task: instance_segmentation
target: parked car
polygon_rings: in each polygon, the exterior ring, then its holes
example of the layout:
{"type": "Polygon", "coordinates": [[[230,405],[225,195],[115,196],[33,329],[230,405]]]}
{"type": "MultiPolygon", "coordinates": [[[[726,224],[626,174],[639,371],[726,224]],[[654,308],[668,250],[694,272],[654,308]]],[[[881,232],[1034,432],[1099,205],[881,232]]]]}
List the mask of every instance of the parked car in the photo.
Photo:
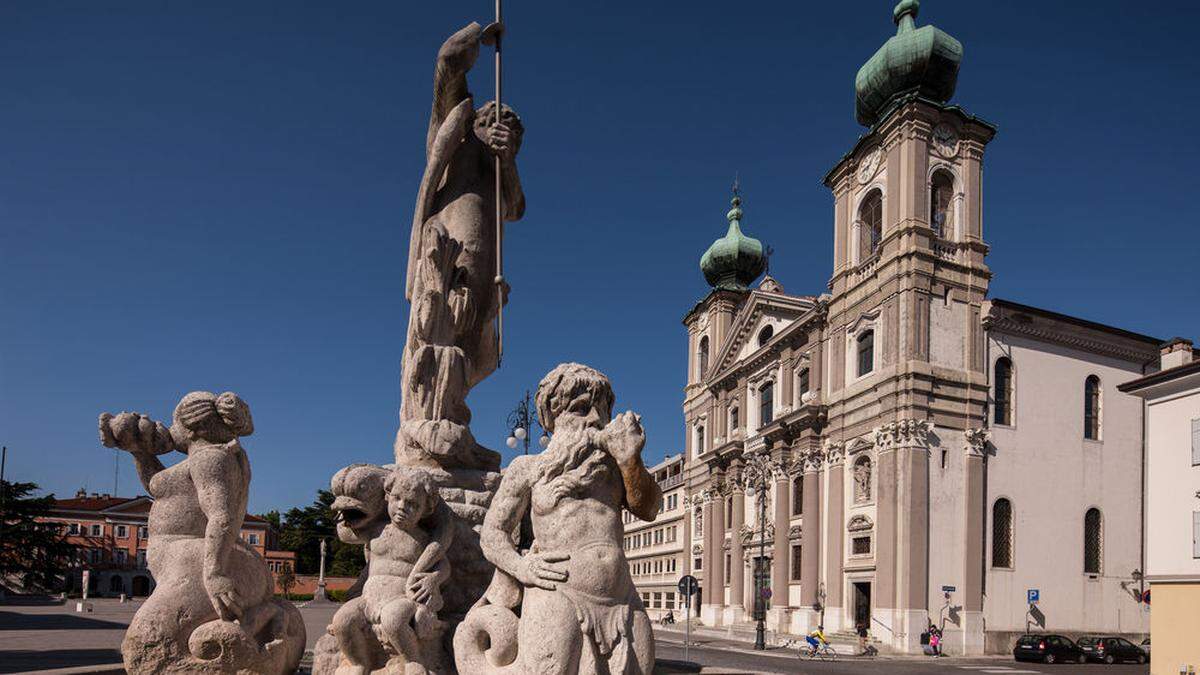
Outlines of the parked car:
{"type": "Polygon", "coordinates": [[[1140,647],[1145,651],[1148,656],[1151,654],[1151,640],[1149,636],[1141,642],[1140,647]]]}
{"type": "Polygon", "coordinates": [[[1018,639],[1013,650],[1014,659],[1020,661],[1040,661],[1049,664],[1061,662],[1085,663],[1087,658],[1077,645],[1067,637],[1059,635],[1043,634],[1028,634],[1018,639]]]}
{"type": "Polygon", "coordinates": [[[1149,659],[1148,653],[1138,646],[1123,638],[1112,636],[1091,636],[1081,638],[1078,642],[1078,646],[1090,661],[1101,662],[1108,664],[1131,661],[1139,663],[1146,663],[1149,659]]]}

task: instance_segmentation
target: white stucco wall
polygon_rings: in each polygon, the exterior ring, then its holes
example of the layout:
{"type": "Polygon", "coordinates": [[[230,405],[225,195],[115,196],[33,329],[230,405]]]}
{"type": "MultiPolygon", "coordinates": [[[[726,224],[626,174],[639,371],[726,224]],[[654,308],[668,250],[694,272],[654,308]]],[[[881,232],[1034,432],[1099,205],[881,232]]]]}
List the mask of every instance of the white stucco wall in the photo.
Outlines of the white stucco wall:
{"type": "Polygon", "coordinates": [[[1147,551],[1147,574],[1153,576],[1187,576],[1200,580],[1200,559],[1193,556],[1193,513],[1200,510],[1200,466],[1192,465],[1192,420],[1200,418],[1200,386],[1194,383],[1191,387],[1148,401],[1149,427],[1147,521],[1148,542],[1147,551]]]}
{"type": "Polygon", "coordinates": [[[1121,583],[1136,588],[1131,572],[1141,567],[1141,466],[1143,421],[1141,399],[1117,391],[1117,385],[1141,376],[1139,365],[1005,334],[989,334],[988,374],[999,357],[1008,356],[1014,364],[1015,407],[1012,426],[990,426],[994,454],[988,458],[986,473],[985,621],[988,631],[1023,631],[1026,627],[1026,590],[1034,587],[1041,591],[1040,611],[1045,615],[1045,629],[1067,631],[1147,632],[1150,616],[1121,583]],[[1000,496],[1012,501],[1014,525],[1014,568],[992,568],[992,507],[1000,496]],[[1090,506],[1101,509],[1103,516],[1103,558],[1101,575],[1093,579],[1083,573],[1084,514],[1090,506]],[[1083,439],[1084,380],[1093,373],[1102,380],[1102,428],[1099,442],[1083,439]]]}

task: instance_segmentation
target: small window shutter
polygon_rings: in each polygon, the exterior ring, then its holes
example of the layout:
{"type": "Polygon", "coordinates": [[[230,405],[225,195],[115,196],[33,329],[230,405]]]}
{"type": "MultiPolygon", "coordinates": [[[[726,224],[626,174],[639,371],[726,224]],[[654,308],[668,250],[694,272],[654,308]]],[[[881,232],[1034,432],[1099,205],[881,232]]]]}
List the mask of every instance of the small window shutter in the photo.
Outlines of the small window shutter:
{"type": "Polygon", "coordinates": [[[1193,513],[1193,558],[1200,558],[1200,511],[1193,513]]]}
{"type": "Polygon", "coordinates": [[[1193,419],[1191,422],[1191,434],[1192,462],[1192,466],[1200,465],[1200,419],[1193,419]]]}

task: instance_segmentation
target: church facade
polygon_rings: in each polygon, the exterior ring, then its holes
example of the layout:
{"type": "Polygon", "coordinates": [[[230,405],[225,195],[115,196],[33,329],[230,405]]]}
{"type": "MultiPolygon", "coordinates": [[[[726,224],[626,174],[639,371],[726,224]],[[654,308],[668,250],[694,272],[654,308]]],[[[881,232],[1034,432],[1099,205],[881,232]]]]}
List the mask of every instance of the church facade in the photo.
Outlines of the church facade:
{"type": "Polygon", "coordinates": [[[884,646],[898,652],[920,652],[920,636],[932,622],[943,629],[946,653],[976,654],[1009,650],[1014,637],[1028,631],[1145,635],[1150,608],[1142,603],[1144,426],[1141,401],[1115,388],[1156,368],[1159,339],[1008,301],[991,298],[982,205],[984,156],[996,128],[951,102],[963,46],[933,26],[916,27],[917,1],[902,0],[894,12],[897,33],[861,68],[856,81],[857,118],[868,129],[823,179],[834,199],[834,247],[827,293],[791,294],[765,272],[763,246],[742,231],[742,199],[734,195],[727,234],[706,251],[700,265],[712,290],[686,314],[688,365],[683,407],[686,429],[684,566],[701,581],[700,620],[710,626],[748,626],[760,608],[770,630],[802,635],[822,624],[828,633],[852,633],[860,623],[884,646]],[[747,465],[764,455],[772,468],[770,490],[748,494],[747,465]]]}

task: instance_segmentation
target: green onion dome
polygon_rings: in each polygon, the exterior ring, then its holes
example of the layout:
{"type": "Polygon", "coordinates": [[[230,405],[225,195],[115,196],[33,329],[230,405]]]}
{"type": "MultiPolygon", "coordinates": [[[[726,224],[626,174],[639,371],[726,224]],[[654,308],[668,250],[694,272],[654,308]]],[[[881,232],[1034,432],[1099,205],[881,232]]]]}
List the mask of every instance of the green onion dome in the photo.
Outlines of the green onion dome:
{"type": "Polygon", "coordinates": [[[875,124],[888,112],[893,101],[898,95],[914,93],[943,104],[953,96],[963,52],[962,43],[934,26],[914,27],[919,8],[919,0],[901,0],[894,9],[893,18],[898,27],[896,35],[890,38],[859,70],[856,77],[856,117],[859,123],[869,127],[875,124]]]}
{"type": "Polygon", "coordinates": [[[740,222],[743,215],[740,196],[735,191],[727,217],[730,226],[725,236],[713,242],[700,260],[700,267],[709,285],[717,289],[725,290],[746,291],[751,283],[764,272],[766,264],[763,246],[759,240],[747,236],[741,231],[740,222]]]}

